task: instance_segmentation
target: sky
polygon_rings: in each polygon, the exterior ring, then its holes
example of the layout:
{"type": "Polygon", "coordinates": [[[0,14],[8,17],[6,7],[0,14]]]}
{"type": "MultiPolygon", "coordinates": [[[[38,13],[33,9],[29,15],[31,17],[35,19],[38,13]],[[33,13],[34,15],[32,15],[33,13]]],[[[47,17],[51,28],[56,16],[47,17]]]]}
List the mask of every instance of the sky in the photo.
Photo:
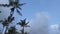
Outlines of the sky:
{"type": "MultiPolygon", "coordinates": [[[[18,15],[15,10],[14,17],[15,15],[16,19],[15,21],[17,22],[21,19],[27,18],[28,21],[30,21],[29,25],[31,26],[30,29],[31,30],[32,30],[31,34],[48,34],[47,31],[49,30],[49,34],[53,34],[53,33],[56,34],[55,32],[57,29],[57,33],[60,32],[59,30],[60,24],[60,0],[20,0],[21,3],[25,3],[27,4],[21,7],[22,9],[21,13],[22,13],[23,16],[18,15]],[[43,31],[44,33],[42,33],[43,31]],[[42,31],[42,32],[41,33],[41,31],[42,31]],[[54,32],[51,32],[52,31],[54,32]],[[45,31],[46,31],[46,32],[45,32],[45,31]]],[[[0,15],[1,16],[0,19],[8,18],[6,17],[9,15],[10,9],[9,10],[10,6],[9,8],[7,7],[0,7],[0,9],[2,12],[0,15]],[[5,9],[4,10],[4,8],[5,8],[5,9]]],[[[0,3],[3,3],[1,4],[6,3],[8,4],[8,0],[1,0],[0,3]]],[[[1,28],[2,28],[2,27],[1,26],[1,28]]]]}

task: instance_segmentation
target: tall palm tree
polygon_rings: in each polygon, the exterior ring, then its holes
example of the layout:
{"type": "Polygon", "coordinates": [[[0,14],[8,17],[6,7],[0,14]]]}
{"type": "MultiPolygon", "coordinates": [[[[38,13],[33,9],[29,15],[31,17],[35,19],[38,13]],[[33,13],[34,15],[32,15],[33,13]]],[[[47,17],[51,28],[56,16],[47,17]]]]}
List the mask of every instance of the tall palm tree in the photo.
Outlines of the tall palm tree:
{"type": "Polygon", "coordinates": [[[20,20],[22,21],[16,24],[19,24],[22,28],[23,26],[23,29],[21,31],[22,34],[25,34],[24,31],[24,27],[31,27],[27,24],[30,22],[26,22],[26,17],[24,20],[20,20]]]}
{"type": "Polygon", "coordinates": [[[6,34],[6,32],[8,29],[9,24],[14,20],[14,18],[11,13],[9,17],[8,15],[8,18],[4,20],[1,20],[0,23],[1,21],[4,29],[5,26],[6,29],[4,34],[6,34]]]}
{"type": "Polygon", "coordinates": [[[21,6],[25,4],[26,3],[19,4],[19,0],[14,0],[16,1],[12,0],[9,0],[9,4],[0,4],[0,6],[7,7],[13,6],[11,9],[11,13],[14,13],[15,8],[16,9],[18,14],[21,15],[23,14],[20,13],[21,7],[21,6]],[[20,10],[19,11],[19,9],[20,9],[20,10]]]}
{"type": "Polygon", "coordinates": [[[23,31],[23,29],[19,31],[21,31],[21,33],[19,34],[30,34],[28,33],[23,31]]]}
{"type": "Polygon", "coordinates": [[[8,33],[6,34],[17,34],[16,28],[14,27],[10,27],[10,29],[8,29],[8,33]]]}

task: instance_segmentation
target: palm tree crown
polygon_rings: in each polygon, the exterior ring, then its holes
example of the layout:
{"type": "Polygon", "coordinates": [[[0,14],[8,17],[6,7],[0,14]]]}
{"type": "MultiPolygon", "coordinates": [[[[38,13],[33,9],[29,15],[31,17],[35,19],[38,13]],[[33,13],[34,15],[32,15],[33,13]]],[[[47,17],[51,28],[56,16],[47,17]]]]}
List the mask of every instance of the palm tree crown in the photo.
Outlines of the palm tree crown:
{"type": "Polygon", "coordinates": [[[26,17],[24,20],[20,20],[22,21],[16,24],[18,24],[22,27],[23,27],[21,31],[21,34],[26,34],[24,31],[24,27],[31,27],[27,24],[30,22],[26,22],[26,17]]]}
{"type": "Polygon", "coordinates": [[[9,4],[0,4],[0,6],[7,7],[13,6],[11,9],[11,13],[14,12],[15,8],[16,9],[18,14],[21,15],[23,14],[20,13],[21,7],[21,6],[25,4],[26,3],[19,4],[19,0],[14,0],[16,1],[12,0],[9,0],[9,4]],[[19,11],[19,9],[20,9],[20,10],[19,11]]]}
{"type": "Polygon", "coordinates": [[[8,29],[8,33],[6,34],[17,34],[16,28],[15,27],[11,27],[8,29]]]}
{"type": "Polygon", "coordinates": [[[30,22],[26,22],[26,17],[24,20],[20,20],[22,21],[16,24],[22,25],[20,26],[22,27],[25,26],[23,27],[28,27],[28,25],[26,25],[30,22]]]}
{"type": "Polygon", "coordinates": [[[14,16],[13,18],[11,13],[9,17],[8,15],[8,19],[2,20],[0,22],[2,22],[3,26],[6,26],[10,24],[8,23],[10,23],[14,20],[14,16]]]}

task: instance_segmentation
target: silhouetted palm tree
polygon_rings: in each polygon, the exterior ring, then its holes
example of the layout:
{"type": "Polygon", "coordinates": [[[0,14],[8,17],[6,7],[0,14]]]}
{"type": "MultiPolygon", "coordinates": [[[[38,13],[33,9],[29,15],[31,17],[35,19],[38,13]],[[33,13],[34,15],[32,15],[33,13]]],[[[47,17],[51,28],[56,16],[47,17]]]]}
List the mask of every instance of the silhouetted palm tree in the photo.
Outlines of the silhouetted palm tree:
{"type": "Polygon", "coordinates": [[[25,32],[24,34],[30,34],[26,32],[25,32]]]}
{"type": "Polygon", "coordinates": [[[2,19],[2,24],[5,26],[9,25],[9,23],[10,23],[14,20],[14,16],[13,18],[11,13],[9,17],[8,15],[8,18],[3,21],[2,19]]]}
{"type": "Polygon", "coordinates": [[[14,16],[13,18],[11,13],[9,17],[8,15],[8,18],[4,20],[1,20],[0,22],[2,22],[3,26],[3,28],[6,27],[5,34],[6,34],[6,32],[10,23],[14,20],[14,16]]]}
{"type": "Polygon", "coordinates": [[[17,34],[16,28],[14,27],[10,27],[10,29],[9,29],[7,34],[17,34]]]}
{"type": "Polygon", "coordinates": [[[14,13],[15,8],[16,9],[18,14],[22,15],[19,10],[20,9],[21,11],[21,6],[25,4],[26,3],[20,4],[19,5],[19,0],[14,0],[16,1],[12,0],[9,0],[9,4],[0,4],[0,6],[8,7],[13,6],[11,9],[11,13],[14,13]]]}
{"type": "Polygon", "coordinates": [[[30,34],[26,32],[24,33],[23,29],[19,31],[21,31],[21,33],[19,34],[21,34],[30,34]]]}
{"type": "Polygon", "coordinates": [[[30,22],[26,22],[26,17],[24,20],[20,20],[22,21],[16,24],[19,24],[22,28],[23,26],[23,29],[21,31],[22,34],[24,34],[24,26],[25,27],[31,27],[27,24],[30,22]]]}

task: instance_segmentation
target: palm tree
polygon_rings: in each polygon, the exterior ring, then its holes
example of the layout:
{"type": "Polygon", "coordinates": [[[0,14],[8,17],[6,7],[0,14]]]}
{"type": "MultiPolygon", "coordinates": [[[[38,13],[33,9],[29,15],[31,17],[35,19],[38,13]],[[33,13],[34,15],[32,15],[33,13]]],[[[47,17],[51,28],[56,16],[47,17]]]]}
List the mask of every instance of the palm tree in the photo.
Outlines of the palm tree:
{"type": "Polygon", "coordinates": [[[26,34],[30,34],[26,32],[24,33],[23,29],[19,31],[21,31],[21,33],[19,34],[24,34],[22,33],[26,34]]]}
{"type": "Polygon", "coordinates": [[[9,24],[14,20],[14,16],[13,18],[11,13],[9,17],[8,15],[8,18],[4,20],[1,20],[0,22],[2,22],[3,28],[5,27],[6,28],[5,33],[6,34],[6,32],[8,29],[9,24]]]}
{"type": "Polygon", "coordinates": [[[17,34],[16,28],[14,27],[10,27],[7,34],[17,34]]]}
{"type": "Polygon", "coordinates": [[[22,28],[23,26],[23,29],[21,31],[22,34],[25,34],[24,31],[24,27],[31,27],[27,24],[30,22],[26,22],[26,17],[24,20],[20,20],[22,21],[16,24],[19,24],[22,28]]]}
{"type": "Polygon", "coordinates": [[[18,14],[21,15],[22,15],[19,10],[19,9],[22,10],[21,7],[21,6],[25,4],[26,3],[19,4],[19,0],[14,0],[16,1],[12,0],[9,0],[9,4],[0,4],[0,6],[7,7],[13,6],[11,9],[11,13],[14,13],[15,8],[16,9],[18,14]]]}

